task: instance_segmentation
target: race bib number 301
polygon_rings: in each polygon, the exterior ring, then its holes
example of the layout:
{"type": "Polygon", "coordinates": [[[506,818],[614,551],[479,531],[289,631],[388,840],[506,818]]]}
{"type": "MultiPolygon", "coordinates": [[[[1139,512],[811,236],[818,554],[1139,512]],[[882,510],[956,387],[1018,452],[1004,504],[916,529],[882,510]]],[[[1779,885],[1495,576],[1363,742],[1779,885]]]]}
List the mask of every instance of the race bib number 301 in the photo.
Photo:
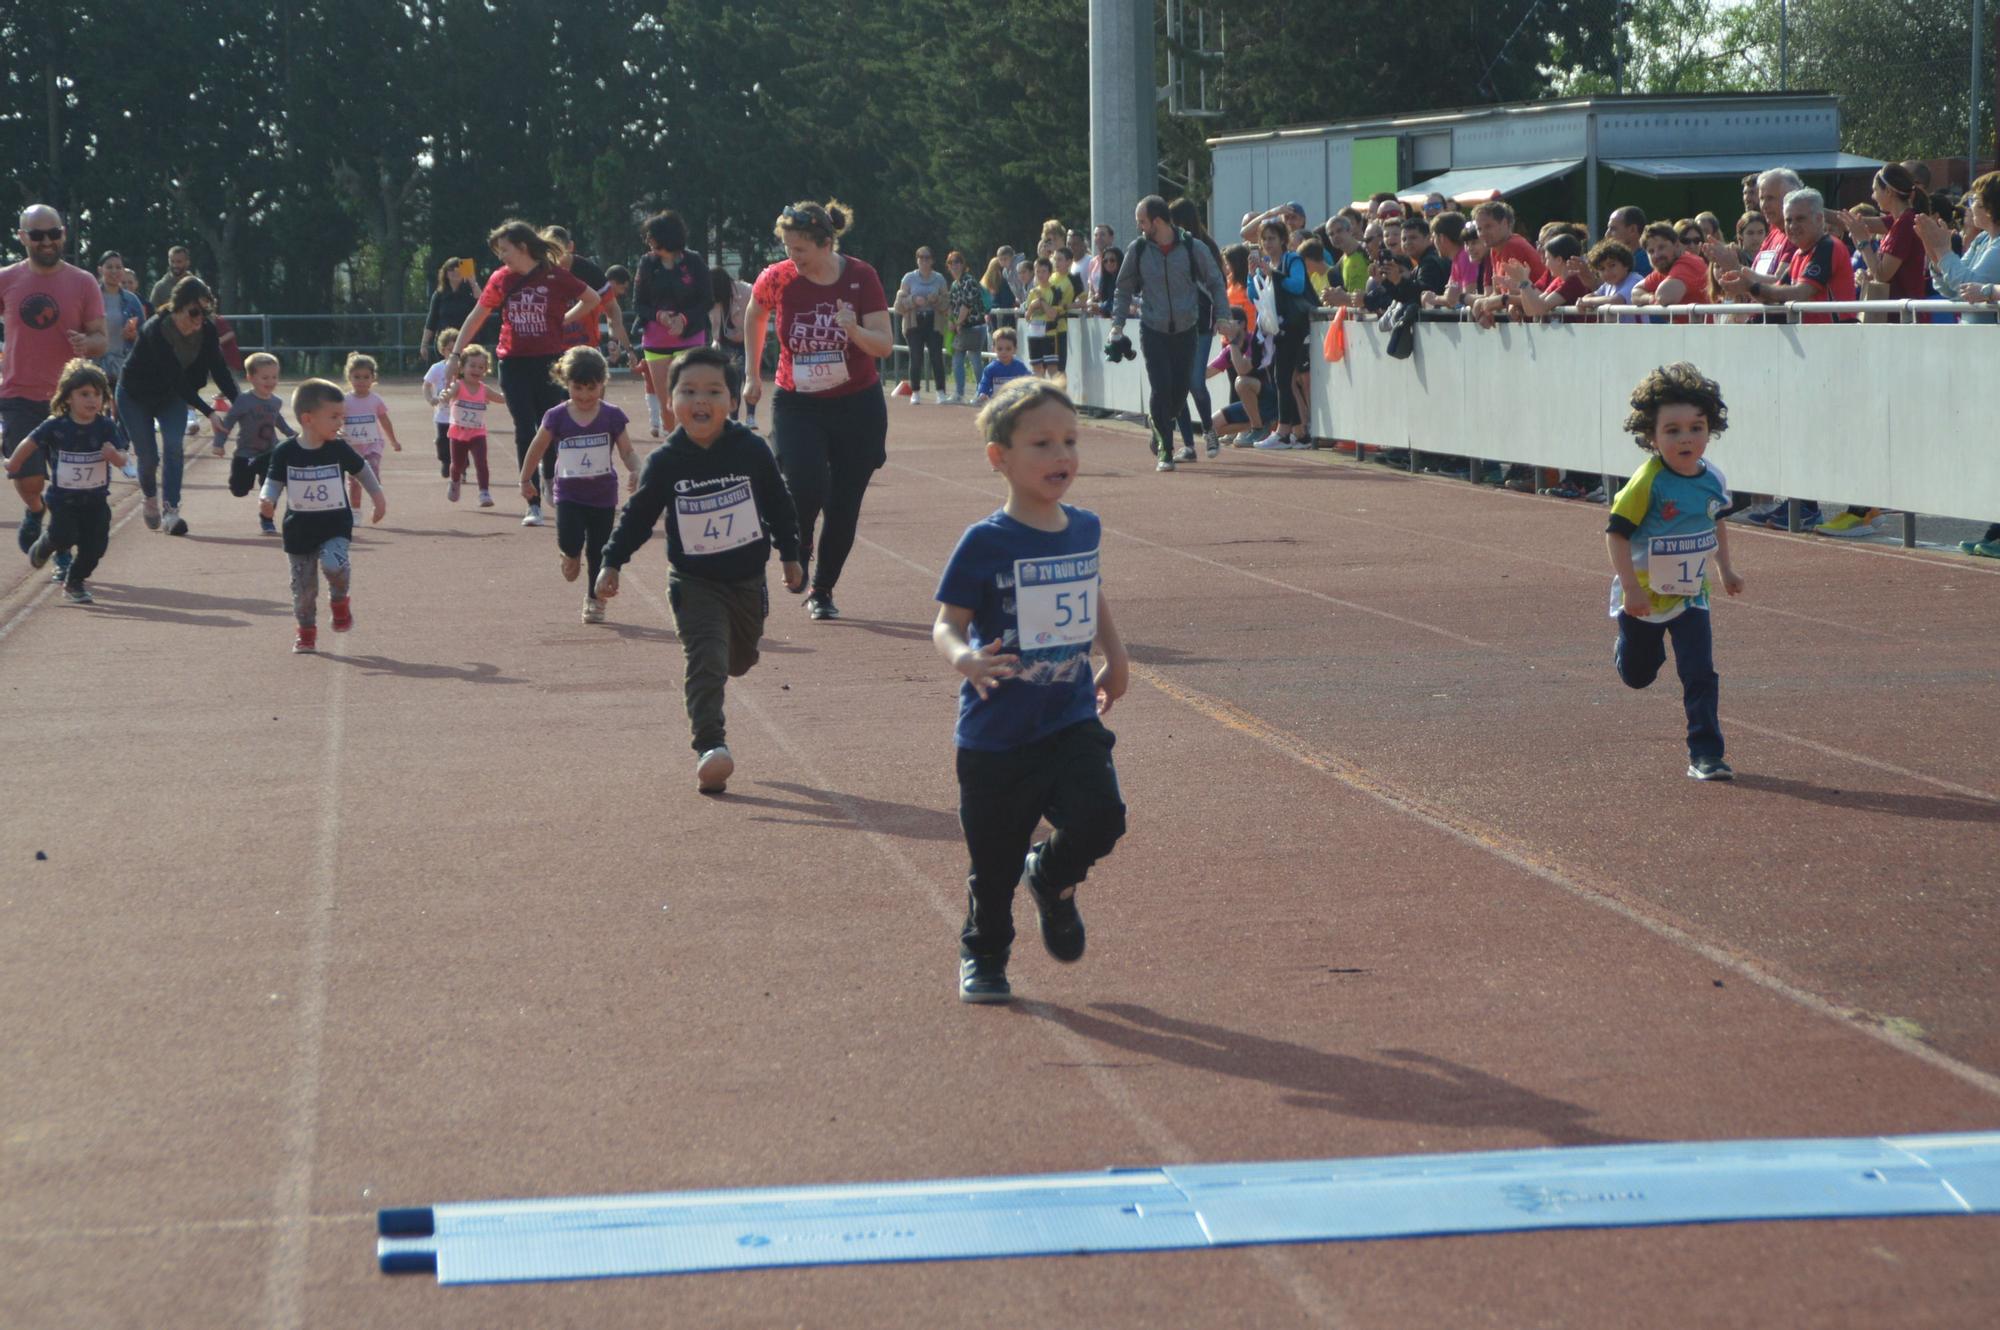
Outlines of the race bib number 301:
{"type": "Polygon", "coordinates": [[[332,464],[307,467],[294,466],[287,469],[287,502],[291,511],[303,513],[337,511],[347,507],[346,485],[340,467],[332,464]]]}
{"type": "Polygon", "coordinates": [[[1705,582],[1708,559],[1718,547],[1716,532],[1710,530],[1688,535],[1660,536],[1651,538],[1648,545],[1648,578],[1650,590],[1657,595],[1689,597],[1701,594],[1705,582]]]}
{"type": "Polygon", "coordinates": [[[676,496],[675,517],[683,551],[690,555],[707,555],[719,553],[753,543],[763,537],[751,484],[746,481],[719,492],[698,496],[676,496]]]}
{"type": "Polygon", "coordinates": [[[1093,550],[1079,554],[1017,560],[1015,564],[1015,602],[1020,646],[1023,652],[1069,646],[1090,646],[1097,629],[1099,581],[1099,551],[1093,550]]]}

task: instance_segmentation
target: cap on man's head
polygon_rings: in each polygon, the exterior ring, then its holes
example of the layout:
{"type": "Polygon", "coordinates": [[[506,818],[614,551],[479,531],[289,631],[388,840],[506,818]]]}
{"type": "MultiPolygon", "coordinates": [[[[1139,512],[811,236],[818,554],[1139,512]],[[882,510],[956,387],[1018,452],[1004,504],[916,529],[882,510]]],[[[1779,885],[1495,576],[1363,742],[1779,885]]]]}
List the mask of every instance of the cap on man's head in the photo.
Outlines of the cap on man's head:
{"type": "Polygon", "coordinates": [[[1289,202],[1284,205],[1285,210],[1298,213],[1302,216],[1306,214],[1306,209],[1302,203],[1294,201],[1289,202]]]}

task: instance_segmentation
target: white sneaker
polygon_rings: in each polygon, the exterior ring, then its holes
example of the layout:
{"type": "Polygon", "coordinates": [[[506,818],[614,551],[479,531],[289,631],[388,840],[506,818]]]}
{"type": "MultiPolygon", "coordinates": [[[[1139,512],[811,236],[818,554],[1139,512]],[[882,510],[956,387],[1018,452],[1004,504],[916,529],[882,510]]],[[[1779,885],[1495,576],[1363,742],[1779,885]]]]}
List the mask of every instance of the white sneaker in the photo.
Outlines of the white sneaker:
{"type": "Polygon", "coordinates": [[[1271,432],[1256,438],[1250,446],[1260,450],[1286,450],[1291,446],[1288,439],[1271,432]]]}
{"type": "Polygon", "coordinates": [[[1214,430],[1205,432],[1205,449],[1208,457],[1213,458],[1219,454],[1220,446],[1220,441],[1214,430]]]}
{"type": "Polygon", "coordinates": [[[160,531],[170,536],[185,536],[189,529],[187,523],[181,518],[177,505],[166,505],[162,510],[160,531]]]}
{"type": "Polygon", "coordinates": [[[559,555],[559,565],[561,574],[566,581],[574,582],[577,578],[582,565],[582,560],[580,556],[559,555]]]}
{"type": "Polygon", "coordinates": [[[129,459],[122,468],[122,473],[126,479],[134,480],[138,479],[138,466],[136,460],[129,459]]]}
{"type": "Polygon", "coordinates": [[[1176,470],[1176,465],[1174,461],[1171,457],[1160,457],[1156,464],[1156,471],[1161,472],[1172,472],[1176,470]]]}
{"type": "Polygon", "coordinates": [[[494,501],[489,491],[485,490],[480,490],[478,498],[478,505],[483,508],[495,506],[494,501]]]}
{"type": "Polygon", "coordinates": [[[727,782],[734,770],[733,757],[725,744],[702,753],[698,761],[696,773],[698,790],[703,793],[723,793],[726,789],[727,782]]]}
{"type": "Polygon", "coordinates": [[[1175,458],[1176,462],[1193,462],[1197,460],[1196,450],[1190,445],[1184,445],[1178,451],[1175,458]]]}
{"type": "Polygon", "coordinates": [[[539,504],[530,504],[524,516],[521,521],[521,525],[525,527],[539,527],[545,524],[539,504]]]}
{"type": "Polygon", "coordinates": [[[1294,436],[1287,441],[1286,447],[1292,450],[1312,450],[1314,446],[1310,440],[1294,436]]]}
{"type": "Polygon", "coordinates": [[[586,600],[581,612],[581,621],[585,624],[600,624],[604,622],[605,616],[603,601],[593,597],[586,600]]]}

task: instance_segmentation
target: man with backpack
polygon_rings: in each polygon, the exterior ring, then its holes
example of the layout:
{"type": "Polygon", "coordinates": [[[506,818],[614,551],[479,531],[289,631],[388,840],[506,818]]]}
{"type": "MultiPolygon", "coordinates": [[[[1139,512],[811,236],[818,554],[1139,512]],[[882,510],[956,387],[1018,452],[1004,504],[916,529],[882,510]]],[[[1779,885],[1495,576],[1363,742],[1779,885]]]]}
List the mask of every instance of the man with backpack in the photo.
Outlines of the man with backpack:
{"type": "MultiPolygon", "coordinates": [[[[1125,311],[1134,297],[1140,297],[1141,349],[1149,384],[1149,410],[1158,472],[1174,472],[1172,430],[1190,393],[1200,312],[1197,290],[1205,288],[1214,310],[1228,307],[1227,290],[1218,267],[1208,249],[1171,223],[1167,200],[1151,194],[1138,203],[1134,217],[1142,235],[1127,249],[1117,277],[1114,311],[1125,311]]],[[[1123,313],[1115,313],[1111,330],[1113,340],[1123,335],[1123,313]]]]}

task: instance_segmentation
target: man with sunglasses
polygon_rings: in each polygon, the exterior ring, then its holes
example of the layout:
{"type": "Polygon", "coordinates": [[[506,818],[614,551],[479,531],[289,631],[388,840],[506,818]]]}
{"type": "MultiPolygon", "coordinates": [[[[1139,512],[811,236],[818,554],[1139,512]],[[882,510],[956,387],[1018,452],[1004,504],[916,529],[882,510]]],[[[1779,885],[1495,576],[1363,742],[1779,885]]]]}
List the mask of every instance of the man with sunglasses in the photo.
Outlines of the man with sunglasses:
{"type": "MultiPolygon", "coordinates": [[[[5,366],[0,375],[0,457],[11,457],[16,447],[46,418],[64,366],[70,359],[103,356],[108,346],[103,296],[96,276],[64,261],[66,230],[60,215],[47,205],[32,205],[20,215],[18,237],[28,257],[22,262],[0,269],[0,311],[4,311],[5,366]]],[[[26,508],[16,537],[25,552],[41,534],[44,509],[42,493],[47,473],[43,450],[38,450],[13,480],[26,508]]]]}

